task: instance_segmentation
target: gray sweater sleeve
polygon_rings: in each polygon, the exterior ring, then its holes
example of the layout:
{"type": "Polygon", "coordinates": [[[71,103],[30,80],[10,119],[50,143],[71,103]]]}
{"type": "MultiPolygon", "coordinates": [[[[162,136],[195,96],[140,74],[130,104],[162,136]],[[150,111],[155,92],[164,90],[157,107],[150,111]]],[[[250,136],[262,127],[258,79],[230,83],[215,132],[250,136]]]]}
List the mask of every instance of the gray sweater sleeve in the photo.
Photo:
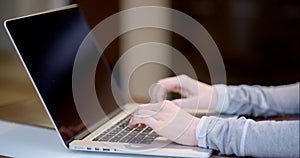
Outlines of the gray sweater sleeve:
{"type": "Polygon", "coordinates": [[[234,154],[238,156],[270,157],[299,157],[299,125],[299,121],[266,121],[256,122],[250,119],[245,119],[244,117],[237,119],[224,119],[211,116],[212,117],[205,117],[205,116],[201,118],[196,131],[196,137],[198,142],[198,146],[201,147],[214,149],[220,151],[221,154],[225,154],[229,155],[234,154]]]}
{"type": "MultiPolygon", "coordinates": [[[[225,119],[214,117],[202,117],[196,129],[196,137],[198,142],[198,146],[218,150],[223,154],[234,154],[240,156],[277,157],[299,157],[299,121],[266,121],[256,122],[250,119],[241,118],[237,119],[225,119]]],[[[217,85],[213,87],[217,90],[218,102],[216,108],[217,111],[230,114],[243,114],[255,116],[269,116],[281,114],[299,114],[299,83],[295,84],[275,87],[249,86],[244,85],[240,86],[233,86],[217,85]]]]}
{"type": "Polygon", "coordinates": [[[216,110],[222,113],[242,115],[260,116],[265,117],[282,115],[293,114],[299,114],[299,82],[294,84],[289,85],[265,87],[261,86],[251,86],[245,85],[237,86],[215,85],[213,86],[217,93],[218,102],[217,105],[216,110]]]}

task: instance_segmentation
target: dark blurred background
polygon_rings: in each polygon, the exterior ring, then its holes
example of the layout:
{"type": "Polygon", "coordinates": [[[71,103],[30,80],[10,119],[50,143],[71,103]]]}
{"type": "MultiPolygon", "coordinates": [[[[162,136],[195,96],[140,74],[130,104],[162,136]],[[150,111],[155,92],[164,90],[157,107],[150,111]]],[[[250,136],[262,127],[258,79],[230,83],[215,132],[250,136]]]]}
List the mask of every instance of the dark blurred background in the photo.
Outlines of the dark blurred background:
{"type": "MultiPolygon", "coordinates": [[[[183,12],[194,18],[206,28],[216,42],[224,59],[227,75],[227,84],[250,84],[273,85],[290,83],[299,81],[300,77],[299,69],[300,53],[300,0],[222,0],[171,0],[168,6],[183,12]]],[[[199,52],[185,39],[174,33],[170,33],[172,38],[171,44],[188,58],[194,67],[199,79],[210,84],[210,77],[205,62],[199,52]]],[[[93,26],[108,16],[120,10],[120,2],[116,0],[112,0],[108,2],[93,0],[78,0],[74,2],[79,3],[89,22],[93,26]]],[[[111,54],[110,60],[113,65],[119,56],[112,52],[118,52],[119,45],[118,38],[110,46],[107,51],[111,54]]],[[[142,1],[132,0],[126,0],[136,5],[132,6],[157,5],[156,0],[146,0],[142,1]]],[[[137,32],[142,30],[135,30],[137,32]]]]}
{"type": "MultiPolygon", "coordinates": [[[[177,0],[173,0],[172,5],[174,8],[184,12],[196,19],[205,27],[217,43],[223,57],[226,68],[228,84],[242,84],[240,83],[271,85],[290,83],[299,81],[300,45],[300,1],[294,0],[222,0],[189,0],[183,1],[177,0]]],[[[207,76],[207,72],[199,70],[205,65],[203,61],[198,62],[198,57],[194,57],[195,53],[195,49],[185,41],[179,37],[175,37],[173,42],[177,45],[181,45],[182,52],[187,53],[184,55],[188,56],[197,69],[199,79],[202,75],[207,76]]],[[[205,76],[204,80],[209,81],[205,76]]]]}

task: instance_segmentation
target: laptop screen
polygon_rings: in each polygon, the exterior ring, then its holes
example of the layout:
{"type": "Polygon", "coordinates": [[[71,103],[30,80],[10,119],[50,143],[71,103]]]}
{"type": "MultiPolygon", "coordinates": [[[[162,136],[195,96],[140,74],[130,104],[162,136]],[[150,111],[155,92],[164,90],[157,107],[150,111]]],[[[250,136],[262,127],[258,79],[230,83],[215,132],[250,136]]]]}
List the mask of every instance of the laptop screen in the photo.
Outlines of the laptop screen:
{"type": "MultiPolygon", "coordinates": [[[[85,130],[87,126],[92,125],[102,119],[108,114],[119,108],[113,96],[111,88],[111,74],[103,56],[99,61],[95,78],[96,81],[95,86],[98,99],[104,113],[98,113],[90,109],[91,115],[87,118],[81,118],[75,105],[72,90],[72,74],[75,57],[78,50],[83,40],[89,32],[90,29],[78,7],[73,7],[56,11],[7,21],[6,26],[27,69],[55,124],[66,144],[77,134],[85,130]]],[[[89,105],[84,105],[84,108],[89,108],[89,105]]]]}

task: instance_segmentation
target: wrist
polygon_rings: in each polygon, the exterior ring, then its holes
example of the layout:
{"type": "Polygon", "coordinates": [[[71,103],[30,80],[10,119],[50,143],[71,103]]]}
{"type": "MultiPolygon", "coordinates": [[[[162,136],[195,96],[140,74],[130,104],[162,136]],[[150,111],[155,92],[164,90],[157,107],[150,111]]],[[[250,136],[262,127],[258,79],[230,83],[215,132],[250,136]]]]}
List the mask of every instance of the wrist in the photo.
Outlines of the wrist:
{"type": "Polygon", "coordinates": [[[190,143],[194,146],[197,146],[198,145],[197,138],[197,132],[196,134],[197,130],[197,127],[199,123],[200,119],[200,118],[195,117],[192,124],[192,132],[193,130],[192,137],[192,143],[190,143]]]}
{"type": "Polygon", "coordinates": [[[229,105],[229,101],[228,94],[227,85],[221,84],[216,84],[218,85],[213,85],[214,92],[213,94],[213,98],[212,100],[216,103],[212,104],[212,108],[211,109],[217,112],[223,113],[227,110],[229,105]]]}

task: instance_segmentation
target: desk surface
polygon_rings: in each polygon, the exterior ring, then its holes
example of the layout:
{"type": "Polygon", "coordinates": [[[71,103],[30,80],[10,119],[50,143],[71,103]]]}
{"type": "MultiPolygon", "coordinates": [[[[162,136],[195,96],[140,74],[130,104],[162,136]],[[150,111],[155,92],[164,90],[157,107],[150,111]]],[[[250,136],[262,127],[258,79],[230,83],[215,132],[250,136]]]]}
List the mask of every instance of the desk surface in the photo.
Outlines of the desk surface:
{"type": "Polygon", "coordinates": [[[57,134],[54,130],[50,129],[33,126],[21,124],[0,120],[0,155],[11,157],[20,157],[41,158],[41,157],[45,158],[50,157],[52,158],[57,157],[57,158],[62,157],[71,157],[69,158],[78,157],[90,157],[88,158],[97,157],[151,157],[149,156],[145,156],[125,154],[118,154],[100,153],[72,151],[66,149],[62,144],[59,139],[57,134]]]}

